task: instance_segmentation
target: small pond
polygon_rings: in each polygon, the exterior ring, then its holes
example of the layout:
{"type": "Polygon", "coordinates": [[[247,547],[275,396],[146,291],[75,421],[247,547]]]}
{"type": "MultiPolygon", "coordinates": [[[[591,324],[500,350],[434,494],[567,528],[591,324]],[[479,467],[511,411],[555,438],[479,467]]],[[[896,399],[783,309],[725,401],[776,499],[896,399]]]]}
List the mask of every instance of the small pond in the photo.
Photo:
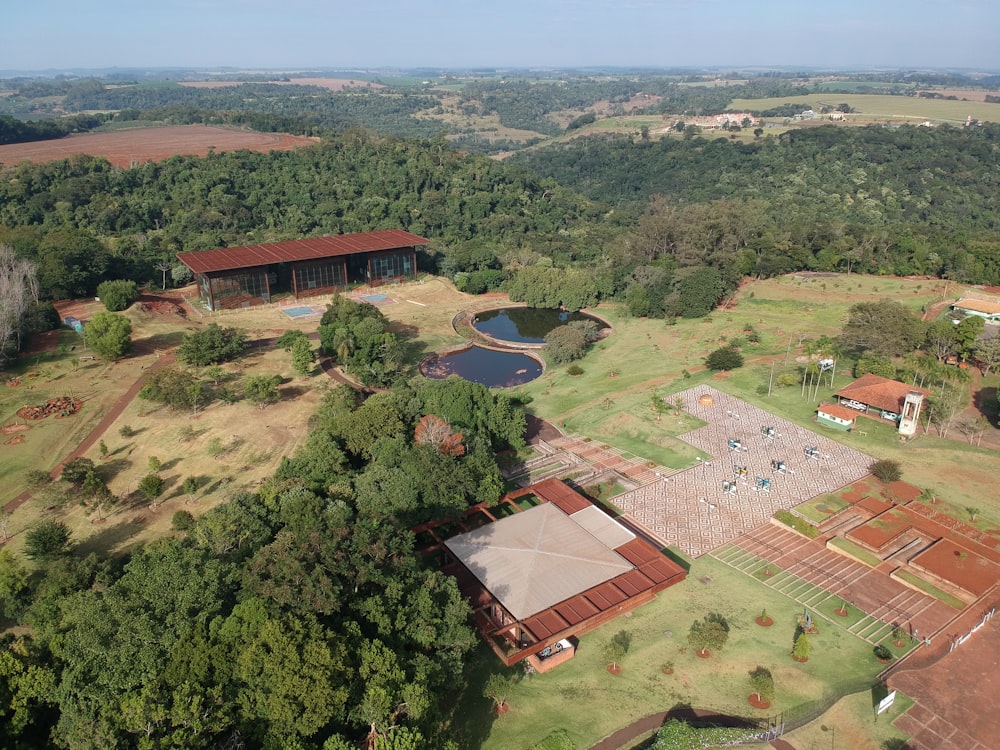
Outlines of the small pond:
{"type": "Polygon", "coordinates": [[[542,374],[543,367],[535,358],[520,352],[497,351],[473,345],[467,348],[447,354],[435,355],[425,361],[421,368],[424,375],[429,378],[442,379],[455,374],[467,380],[493,388],[515,386],[534,380],[542,374]]]}
{"type": "Polygon", "coordinates": [[[572,313],[557,309],[522,307],[512,307],[484,311],[477,314],[472,324],[476,330],[490,336],[496,340],[522,344],[544,344],[545,336],[556,327],[578,320],[592,320],[602,327],[606,326],[603,321],[581,312],[572,313]]]}

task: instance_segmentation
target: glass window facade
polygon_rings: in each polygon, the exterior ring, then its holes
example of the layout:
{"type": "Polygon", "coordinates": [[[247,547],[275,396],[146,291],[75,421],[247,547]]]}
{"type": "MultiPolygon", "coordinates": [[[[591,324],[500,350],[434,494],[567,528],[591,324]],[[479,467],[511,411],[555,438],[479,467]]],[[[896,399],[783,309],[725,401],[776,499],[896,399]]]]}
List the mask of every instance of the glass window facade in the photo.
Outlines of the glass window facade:
{"type": "Polygon", "coordinates": [[[318,293],[335,288],[347,288],[346,269],[342,260],[325,263],[307,264],[296,264],[294,271],[296,296],[302,296],[318,293]]]}
{"type": "Polygon", "coordinates": [[[414,253],[411,248],[399,251],[372,256],[369,261],[370,277],[369,283],[375,284],[384,283],[403,278],[412,278],[415,272],[414,263],[414,253]]]}
{"type": "Polygon", "coordinates": [[[256,269],[238,273],[217,277],[210,279],[212,295],[215,309],[230,309],[248,306],[270,301],[269,288],[266,269],[256,269]]]}

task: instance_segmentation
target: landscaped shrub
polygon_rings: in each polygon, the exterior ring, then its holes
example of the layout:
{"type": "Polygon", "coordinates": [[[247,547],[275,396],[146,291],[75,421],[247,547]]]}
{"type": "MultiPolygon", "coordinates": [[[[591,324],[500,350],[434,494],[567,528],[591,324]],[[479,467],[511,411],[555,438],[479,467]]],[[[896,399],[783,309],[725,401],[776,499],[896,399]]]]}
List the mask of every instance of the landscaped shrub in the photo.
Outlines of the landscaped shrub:
{"type": "Polygon", "coordinates": [[[577,364],[572,364],[567,369],[567,374],[571,376],[578,376],[583,374],[584,372],[583,368],[577,364]]]}
{"type": "Polygon", "coordinates": [[[705,364],[708,369],[715,371],[726,371],[739,368],[743,365],[744,361],[743,356],[738,349],[731,345],[728,345],[715,350],[708,355],[705,360],[705,364]]]}
{"type": "Polygon", "coordinates": [[[125,310],[133,303],[138,300],[140,295],[136,283],[130,280],[109,280],[97,285],[97,295],[108,311],[115,312],[125,310]]]}
{"type": "Polygon", "coordinates": [[[889,459],[881,459],[870,465],[869,469],[871,473],[881,481],[885,483],[889,483],[899,481],[902,476],[902,470],[900,464],[896,461],[889,459]]]}
{"type": "Polygon", "coordinates": [[[780,510],[775,513],[775,518],[780,522],[788,526],[802,534],[810,538],[816,538],[819,533],[818,528],[804,519],[786,510],[780,510]]]}
{"type": "Polygon", "coordinates": [[[187,531],[193,528],[195,524],[195,520],[193,516],[189,511],[183,510],[178,510],[173,514],[171,527],[175,531],[187,531]]]}

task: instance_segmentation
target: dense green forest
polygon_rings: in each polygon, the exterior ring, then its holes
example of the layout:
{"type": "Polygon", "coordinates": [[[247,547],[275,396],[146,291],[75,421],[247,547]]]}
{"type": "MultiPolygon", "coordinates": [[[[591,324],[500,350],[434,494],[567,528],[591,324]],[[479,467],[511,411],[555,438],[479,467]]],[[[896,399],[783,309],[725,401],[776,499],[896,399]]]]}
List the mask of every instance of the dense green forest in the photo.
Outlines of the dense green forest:
{"type": "MultiPolygon", "coordinates": [[[[176,252],[383,228],[403,228],[431,239],[420,264],[473,293],[499,287],[536,305],[577,307],[618,298],[634,316],[704,316],[747,275],[768,276],[801,269],[939,275],[967,282],[1000,283],[998,128],[813,128],[747,143],[701,139],[583,138],[500,162],[454,150],[441,133],[415,140],[348,127],[359,110],[390,134],[435,97],[394,92],[380,98],[303,89],[304,103],[285,106],[287,88],[264,85],[190,94],[165,84],[159,99],[136,88],[52,83],[80,106],[99,103],[121,107],[120,120],[162,116],[324,133],[321,144],[291,152],[210,154],[121,169],[93,156],[1,169],[0,239],[13,270],[36,273],[41,299],[91,295],[102,280],[127,279],[159,285],[176,252]],[[254,110],[236,100],[250,93],[254,110]]],[[[511,399],[462,380],[405,382],[396,345],[379,314],[336,300],[318,327],[323,347],[369,384],[395,386],[363,400],[347,389],[329,393],[311,423],[311,437],[256,494],[240,494],[196,520],[179,515],[175,535],[119,559],[75,556],[58,522],[39,523],[26,542],[39,567],[33,574],[13,555],[0,551],[0,603],[7,621],[23,624],[31,635],[5,636],[0,654],[0,745],[12,748],[254,747],[344,750],[364,744],[384,750],[472,747],[454,713],[464,692],[479,690],[465,672],[475,638],[454,581],[426,567],[413,548],[412,524],[455,516],[474,502],[496,500],[503,488],[495,454],[523,443],[524,415],[511,399]]],[[[713,107],[723,93],[672,78],[653,91],[648,80],[468,86],[465,105],[495,111],[511,122],[543,127],[549,114],[599,95],[608,100],[655,93],[657,109],[713,107]]],[[[778,77],[755,84],[761,92],[798,90],[787,79],[778,77]]],[[[43,314],[35,310],[21,322],[30,329],[43,314]]],[[[61,481],[70,498],[83,489],[61,481]]]]}
{"type": "MultiPolygon", "coordinates": [[[[467,607],[452,578],[427,567],[414,549],[411,525],[455,516],[475,501],[495,501],[503,490],[495,453],[523,443],[524,415],[504,396],[454,377],[446,381],[416,381],[362,400],[346,386],[329,394],[314,419],[307,443],[256,494],[240,494],[194,521],[184,510],[173,519],[179,533],[135,551],[126,561],[75,556],[57,520],[37,525],[26,546],[40,566],[32,576],[10,552],[0,552],[0,614],[31,626],[31,637],[4,636],[0,650],[0,745],[6,748],[166,748],[233,747],[350,749],[360,746],[417,750],[462,747],[462,739],[452,727],[456,702],[466,689],[465,658],[475,644],[467,607]]],[[[67,470],[61,483],[70,498],[82,491],[67,470]]]]}

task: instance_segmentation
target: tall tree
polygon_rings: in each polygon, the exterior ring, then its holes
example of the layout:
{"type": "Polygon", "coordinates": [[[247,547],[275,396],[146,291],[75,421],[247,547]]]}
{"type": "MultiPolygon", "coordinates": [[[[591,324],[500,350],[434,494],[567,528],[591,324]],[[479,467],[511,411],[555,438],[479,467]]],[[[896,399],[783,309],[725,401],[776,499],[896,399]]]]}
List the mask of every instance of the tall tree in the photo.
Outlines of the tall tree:
{"type": "Polygon", "coordinates": [[[18,257],[10,245],[0,244],[0,368],[8,357],[19,349],[26,316],[32,305],[38,302],[38,288],[35,264],[28,260],[18,257]]]}
{"type": "Polygon", "coordinates": [[[84,334],[86,345],[105,361],[114,361],[125,355],[131,348],[131,338],[132,328],[131,321],[126,317],[110,312],[98,312],[84,327],[84,334]]]}

